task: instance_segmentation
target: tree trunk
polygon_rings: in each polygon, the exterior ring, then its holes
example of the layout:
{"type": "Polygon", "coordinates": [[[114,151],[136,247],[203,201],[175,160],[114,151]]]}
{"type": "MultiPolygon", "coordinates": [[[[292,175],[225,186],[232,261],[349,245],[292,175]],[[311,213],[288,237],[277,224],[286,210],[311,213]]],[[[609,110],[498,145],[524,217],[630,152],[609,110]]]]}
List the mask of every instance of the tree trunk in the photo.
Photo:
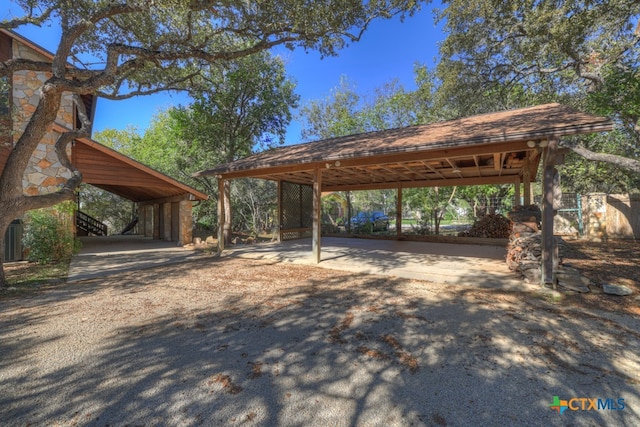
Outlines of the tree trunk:
{"type": "Polygon", "coordinates": [[[6,232],[8,228],[11,223],[15,218],[11,217],[9,213],[8,215],[4,206],[0,210],[0,288],[4,288],[8,287],[4,270],[4,260],[5,238],[6,232]]]}

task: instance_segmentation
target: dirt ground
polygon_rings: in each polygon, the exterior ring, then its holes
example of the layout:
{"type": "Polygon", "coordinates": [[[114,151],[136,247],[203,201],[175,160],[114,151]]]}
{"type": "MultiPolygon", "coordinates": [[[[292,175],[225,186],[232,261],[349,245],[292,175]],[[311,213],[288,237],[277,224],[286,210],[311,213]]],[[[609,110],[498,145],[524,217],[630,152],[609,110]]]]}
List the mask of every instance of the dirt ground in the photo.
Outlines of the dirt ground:
{"type": "Polygon", "coordinates": [[[564,293],[561,299],[550,299],[547,294],[475,288],[352,273],[265,261],[212,258],[72,284],[56,283],[41,285],[37,292],[0,299],[0,419],[11,425],[335,425],[339,426],[476,425],[640,425],[640,319],[636,314],[638,303],[637,244],[599,245],[572,242],[565,260],[595,279],[627,284],[637,292],[630,297],[564,293]],[[561,415],[550,408],[554,397],[611,399],[618,407],[595,411],[571,410],[561,415]]]}
{"type": "Polygon", "coordinates": [[[640,294],[640,242],[629,240],[616,240],[612,239],[605,243],[580,240],[565,240],[567,250],[563,258],[563,264],[573,266],[594,282],[596,286],[591,286],[592,292],[584,294],[565,292],[565,303],[611,311],[621,311],[640,316],[640,302],[638,298],[640,294]],[[633,290],[633,295],[629,297],[616,297],[601,293],[601,283],[615,284],[627,286],[633,290]]]}

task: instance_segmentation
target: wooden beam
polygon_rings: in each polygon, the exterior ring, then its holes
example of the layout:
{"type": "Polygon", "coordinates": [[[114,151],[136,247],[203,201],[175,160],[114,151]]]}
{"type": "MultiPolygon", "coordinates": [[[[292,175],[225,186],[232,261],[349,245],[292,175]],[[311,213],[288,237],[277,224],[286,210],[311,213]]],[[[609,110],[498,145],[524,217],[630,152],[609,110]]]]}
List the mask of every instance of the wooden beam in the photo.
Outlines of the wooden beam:
{"type": "Polygon", "coordinates": [[[425,162],[422,162],[425,167],[426,168],[431,171],[433,172],[443,179],[445,179],[445,177],[441,172],[434,168],[432,166],[425,162]]]}
{"type": "Polygon", "coordinates": [[[225,179],[218,178],[218,228],[218,255],[221,255],[224,248],[224,227],[225,221],[224,214],[225,210],[224,203],[224,199],[225,179]]]}
{"type": "MultiPolygon", "coordinates": [[[[258,165],[254,168],[243,170],[219,172],[222,177],[226,179],[249,177],[258,177],[271,175],[304,171],[312,171],[317,168],[325,168],[327,161],[331,162],[339,160],[342,168],[393,163],[401,163],[422,160],[437,160],[458,157],[470,157],[474,155],[491,155],[497,152],[512,152],[532,150],[526,144],[526,140],[522,141],[517,141],[456,147],[445,147],[435,148],[423,151],[416,151],[365,156],[360,155],[356,158],[334,158],[329,155],[326,160],[322,160],[305,163],[282,165],[258,165]]],[[[201,176],[214,174],[214,172],[203,171],[194,175],[201,176]]]]}
{"type": "Polygon", "coordinates": [[[161,198],[151,200],[147,200],[138,202],[139,206],[143,206],[148,205],[169,203],[192,200],[191,199],[189,194],[183,194],[183,195],[161,198]]]}
{"type": "Polygon", "coordinates": [[[482,173],[480,165],[479,156],[475,155],[474,154],[473,158],[476,168],[477,173],[479,177],[482,177],[482,173]]]}
{"type": "Polygon", "coordinates": [[[482,185],[487,184],[512,184],[514,181],[514,175],[505,175],[501,176],[485,177],[479,178],[475,177],[426,180],[400,182],[387,182],[367,184],[328,185],[322,189],[324,192],[343,191],[353,191],[383,189],[391,189],[396,188],[400,184],[405,188],[420,188],[425,187],[448,186],[482,185]]]}
{"type": "Polygon", "coordinates": [[[396,235],[399,240],[402,235],[402,195],[403,189],[401,184],[397,187],[396,210],[396,235]]]}
{"type": "Polygon", "coordinates": [[[493,153],[494,166],[494,170],[498,171],[502,169],[502,153],[493,153]]]}
{"type": "Polygon", "coordinates": [[[558,140],[549,140],[549,143],[545,150],[544,164],[543,183],[542,230],[542,285],[551,284],[555,287],[554,276],[554,267],[557,263],[553,228],[554,214],[553,204],[554,196],[554,176],[556,172],[555,166],[556,162],[558,144],[558,140]]]}
{"type": "Polygon", "coordinates": [[[514,184],[515,186],[515,190],[514,194],[515,198],[515,206],[520,206],[521,204],[521,183],[520,176],[518,175],[514,184]]]}
{"type": "Polygon", "coordinates": [[[313,190],[313,220],[312,243],[312,259],[315,263],[319,263],[321,259],[321,207],[322,185],[322,169],[317,167],[314,171],[313,190]]]}

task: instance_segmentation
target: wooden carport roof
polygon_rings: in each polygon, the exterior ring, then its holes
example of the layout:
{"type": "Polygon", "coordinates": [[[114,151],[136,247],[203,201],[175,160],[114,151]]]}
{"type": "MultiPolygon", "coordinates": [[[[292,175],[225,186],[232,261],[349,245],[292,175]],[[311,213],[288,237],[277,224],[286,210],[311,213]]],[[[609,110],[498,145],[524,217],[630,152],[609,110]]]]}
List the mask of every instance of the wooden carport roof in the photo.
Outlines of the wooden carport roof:
{"type": "Polygon", "coordinates": [[[322,191],[357,190],[391,188],[515,183],[522,179],[534,180],[542,151],[548,140],[565,136],[612,130],[613,124],[610,119],[586,114],[560,104],[555,103],[514,110],[487,114],[438,123],[359,134],[276,148],[230,163],[197,173],[196,175],[216,175],[223,179],[251,177],[313,185],[314,170],[322,169],[322,191]]]}
{"type": "MultiPolygon", "coordinates": [[[[88,138],[76,139],[72,151],[72,162],[83,175],[83,183],[90,184],[120,196],[137,203],[188,200],[204,200],[209,199],[207,195],[191,187],[140,163],[116,151],[88,138]]],[[[58,132],[64,132],[70,130],[56,124],[53,129],[58,132]]]]}

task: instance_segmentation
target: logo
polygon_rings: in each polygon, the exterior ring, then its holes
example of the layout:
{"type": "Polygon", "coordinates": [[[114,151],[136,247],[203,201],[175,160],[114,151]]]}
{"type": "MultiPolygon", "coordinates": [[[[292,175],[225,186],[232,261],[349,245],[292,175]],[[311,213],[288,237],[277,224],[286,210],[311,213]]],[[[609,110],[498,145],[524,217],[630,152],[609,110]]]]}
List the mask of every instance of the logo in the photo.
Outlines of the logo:
{"type": "Polygon", "coordinates": [[[558,395],[553,397],[553,402],[549,405],[551,409],[556,411],[560,414],[563,414],[568,408],[572,411],[579,411],[577,410],[587,411],[596,410],[594,411],[607,410],[623,410],[625,406],[623,397],[616,400],[609,398],[588,398],[584,397],[576,398],[575,397],[567,400],[560,399],[558,395]]]}
{"type": "Polygon", "coordinates": [[[565,413],[564,412],[568,407],[568,401],[566,400],[560,400],[558,396],[554,396],[553,401],[553,402],[550,406],[552,410],[556,410],[559,414],[565,413]]]}

